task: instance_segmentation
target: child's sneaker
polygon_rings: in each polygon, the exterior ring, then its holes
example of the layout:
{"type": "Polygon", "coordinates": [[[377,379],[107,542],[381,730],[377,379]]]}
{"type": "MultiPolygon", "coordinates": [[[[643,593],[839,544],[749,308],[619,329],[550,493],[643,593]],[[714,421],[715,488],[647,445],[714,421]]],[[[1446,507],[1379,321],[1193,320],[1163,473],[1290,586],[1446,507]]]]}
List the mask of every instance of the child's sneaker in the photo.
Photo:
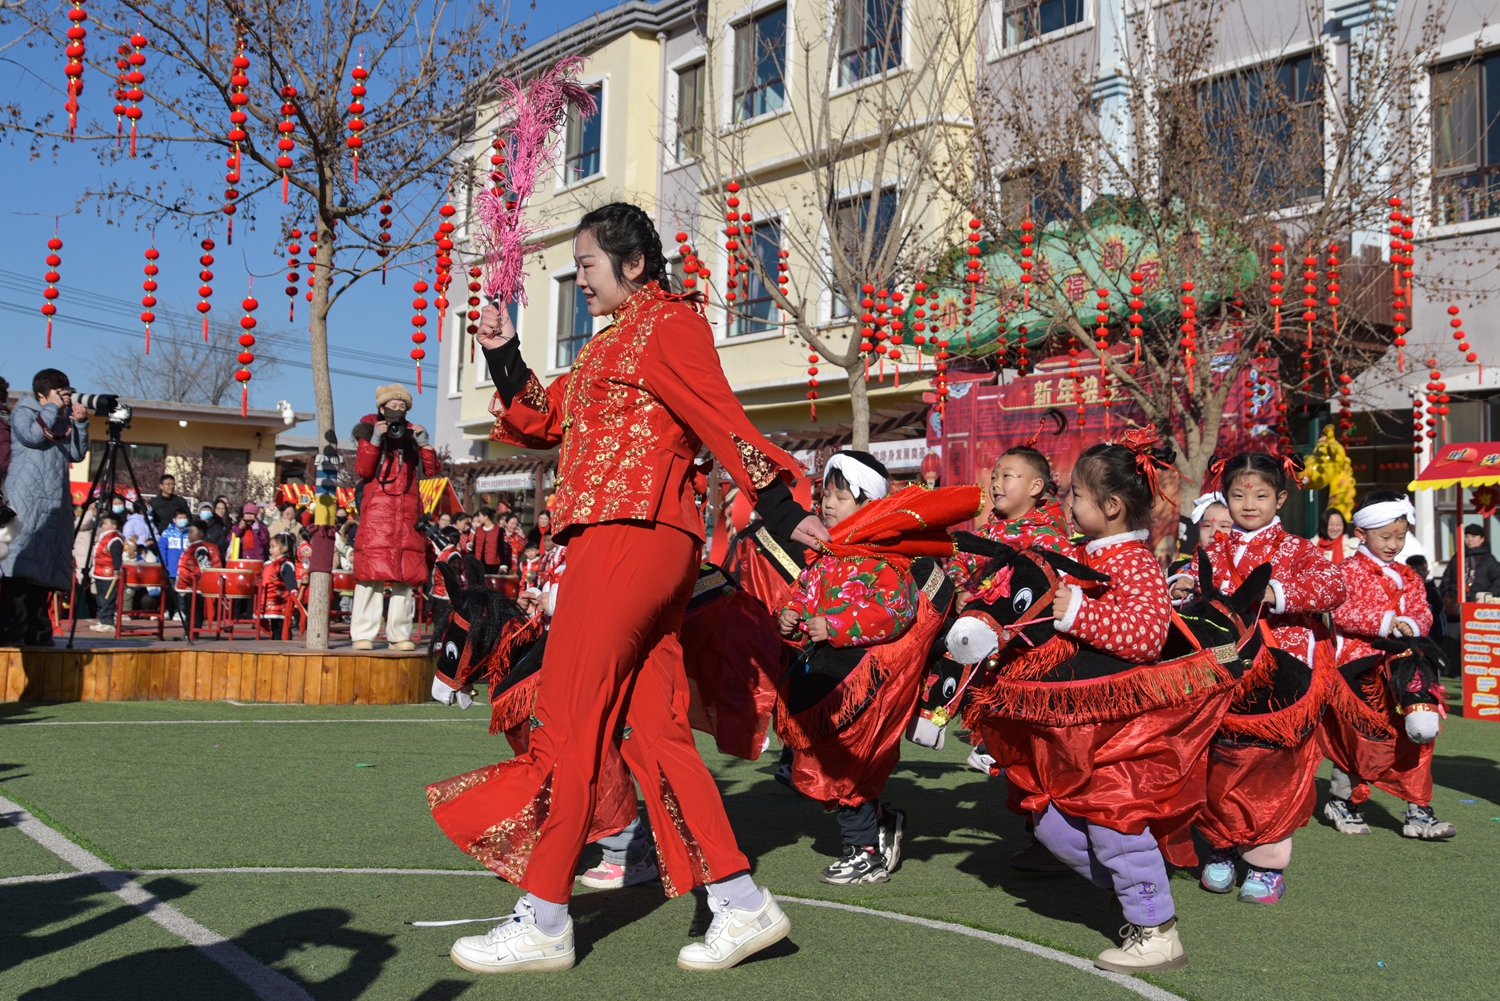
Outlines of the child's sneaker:
{"type": "Polygon", "coordinates": [[[822,869],[819,877],[822,882],[835,885],[856,885],[889,882],[889,873],[875,846],[853,846],[845,845],[843,858],[822,869]]]}
{"type": "Polygon", "coordinates": [[[987,753],[986,748],[982,744],[975,747],[967,757],[967,766],[988,776],[994,777],[1000,773],[995,758],[987,753]]]}
{"type": "Polygon", "coordinates": [[[1453,838],[1456,834],[1456,829],[1453,824],[1438,821],[1430,806],[1410,806],[1403,816],[1402,836],[1424,840],[1445,840],[1453,838]]]}
{"type": "Polygon", "coordinates": [[[1162,970],[1186,968],[1189,963],[1182,946],[1176,926],[1177,922],[1174,918],[1159,926],[1150,927],[1127,924],[1121,930],[1124,941],[1120,948],[1107,949],[1096,958],[1094,965],[1099,968],[1119,973],[1132,974],[1162,970]]]}
{"type": "Polygon", "coordinates": [[[1202,886],[1207,890],[1217,893],[1227,893],[1233,889],[1235,877],[1235,865],[1236,855],[1232,848],[1225,850],[1213,850],[1203,867],[1200,880],[1202,886]]]}
{"type": "Polygon", "coordinates": [[[877,851],[888,874],[894,872],[899,867],[906,815],[903,810],[883,804],[878,825],[878,838],[877,851]]]}
{"type": "Polygon", "coordinates": [[[649,856],[627,866],[606,861],[580,875],[579,881],[582,885],[596,889],[616,889],[638,885],[657,879],[659,874],[656,862],[649,856]]]}
{"type": "Polygon", "coordinates": [[[1248,871],[1238,897],[1239,901],[1266,904],[1277,903],[1286,890],[1284,875],[1278,872],[1269,872],[1251,867],[1248,871]]]}
{"type": "Polygon", "coordinates": [[[1329,800],[1325,806],[1324,815],[1341,834],[1366,835],[1370,833],[1370,828],[1360,813],[1355,810],[1349,801],[1334,798],[1329,800]]]}

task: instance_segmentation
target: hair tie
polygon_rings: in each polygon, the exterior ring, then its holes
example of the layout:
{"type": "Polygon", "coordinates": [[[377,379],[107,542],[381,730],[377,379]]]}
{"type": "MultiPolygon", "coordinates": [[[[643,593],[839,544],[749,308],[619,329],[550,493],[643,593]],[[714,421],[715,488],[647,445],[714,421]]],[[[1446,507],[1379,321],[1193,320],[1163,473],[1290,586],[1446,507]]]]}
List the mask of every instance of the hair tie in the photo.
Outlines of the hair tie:
{"type": "Polygon", "coordinates": [[[1157,468],[1171,468],[1168,464],[1155,455],[1153,450],[1163,442],[1162,438],[1155,427],[1142,427],[1127,431],[1120,443],[1126,448],[1135,453],[1135,463],[1138,474],[1145,478],[1150,488],[1151,494],[1165,501],[1171,502],[1160,489],[1157,468]]]}

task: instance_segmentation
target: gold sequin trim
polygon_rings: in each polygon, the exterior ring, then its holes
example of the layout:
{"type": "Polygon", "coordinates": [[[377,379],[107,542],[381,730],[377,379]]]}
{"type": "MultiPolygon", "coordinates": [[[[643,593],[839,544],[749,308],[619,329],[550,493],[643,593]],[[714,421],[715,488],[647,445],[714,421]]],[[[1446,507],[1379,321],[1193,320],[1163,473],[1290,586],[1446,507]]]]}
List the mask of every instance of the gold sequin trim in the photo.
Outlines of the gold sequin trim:
{"type": "MultiPolygon", "coordinates": [[[[687,852],[696,881],[705,884],[713,882],[707,863],[695,838],[685,822],[680,805],[664,773],[658,769],[663,807],[672,823],[674,829],[687,852]]],[[[663,865],[659,867],[668,896],[677,895],[677,890],[666,875],[669,867],[663,865]]]]}
{"type": "Polygon", "coordinates": [[[735,434],[731,433],[731,437],[751,483],[757,490],[762,489],[775,481],[779,475],[780,468],[769,456],[735,434]]]}
{"type": "Polygon", "coordinates": [[[428,785],[426,789],[428,805],[430,810],[451,801],[470,789],[482,784],[498,772],[500,764],[492,764],[452,778],[428,785]]]}
{"type": "Polygon", "coordinates": [[[762,545],[764,551],[773,558],[790,578],[795,579],[800,575],[801,569],[763,524],[754,534],[754,538],[762,545]]]}
{"type": "Polygon", "coordinates": [[[464,850],[489,869],[512,883],[518,883],[523,879],[531,854],[540,838],[541,830],[549,814],[552,777],[550,773],[528,806],[514,817],[493,825],[464,850]]]}
{"type": "Polygon", "coordinates": [[[530,374],[526,383],[517,397],[518,401],[541,415],[546,415],[549,411],[549,398],[547,392],[535,375],[530,374]]]}

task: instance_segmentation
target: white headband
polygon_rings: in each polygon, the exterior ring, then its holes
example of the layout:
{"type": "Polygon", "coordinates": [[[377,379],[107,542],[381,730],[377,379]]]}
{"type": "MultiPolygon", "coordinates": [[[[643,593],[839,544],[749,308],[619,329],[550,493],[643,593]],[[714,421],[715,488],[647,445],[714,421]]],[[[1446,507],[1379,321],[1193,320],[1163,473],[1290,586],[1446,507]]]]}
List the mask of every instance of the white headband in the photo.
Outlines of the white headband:
{"type": "Polygon", "coordinates": [[[1353,515],[1353,524],[1360,529],[1369,530],[1383,527],[1405,517],[1409,525],[1414,526],[1416,512],[1409,498],[1404,497],[1399,500],[1375,503],[1356,510],[1353,515]]]}
{"type": "Polygon", "coordinates": [[[1213,492],[1200,495],[1194,502],[1190,520],[1195,524],[1199,524],[1208,508],[1216,504],[1227,506],[1224,495],[1220,492],[1213,492]]]}
{"type": "Polygon", "coordinates": [[[831,471],[837,470],[841,473],[856,498],[877,499],[885,497],[888,492],[888,482],[878,472],[849,454],[840,452],[835,454],[829,459],[825,468],[824,476],[825,484],[831,471]]]}

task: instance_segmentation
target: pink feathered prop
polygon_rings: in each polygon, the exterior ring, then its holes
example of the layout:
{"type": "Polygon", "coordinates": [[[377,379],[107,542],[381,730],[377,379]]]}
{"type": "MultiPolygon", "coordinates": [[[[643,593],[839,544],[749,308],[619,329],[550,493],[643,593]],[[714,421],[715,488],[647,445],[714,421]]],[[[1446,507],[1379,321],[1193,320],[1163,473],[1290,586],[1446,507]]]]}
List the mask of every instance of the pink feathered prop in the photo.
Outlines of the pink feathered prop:
{"type": "Polygon", "coordinates": [[[575,81],[584,63],[582,56],[569,56],[524,86],[514,80],[502,79],[498,85],[502,97],[497,116],[508,136],[504,142],[505,168],[509,189],[484,189],[476,198],[476,210],[480,221],[479,238],[485,259],[484,293],[496,301],[526,303],[524,256],[541,245],[527,242],[541,227],[524,216],[524,207],[545,174],[554,168],[569,106],[576,106],[582,115],[593,115],[597,109],[593,97],[575,81]]]}

